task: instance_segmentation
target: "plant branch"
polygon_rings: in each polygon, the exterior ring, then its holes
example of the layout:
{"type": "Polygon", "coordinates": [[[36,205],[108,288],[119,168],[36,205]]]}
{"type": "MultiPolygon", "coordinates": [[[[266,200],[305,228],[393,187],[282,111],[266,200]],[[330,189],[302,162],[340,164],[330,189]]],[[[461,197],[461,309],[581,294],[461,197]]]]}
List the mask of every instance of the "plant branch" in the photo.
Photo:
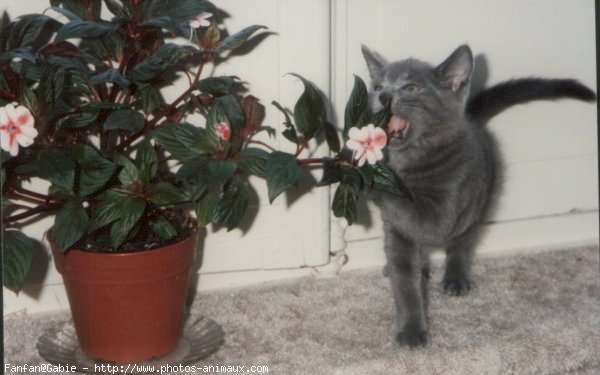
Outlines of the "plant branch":
{"type": "Polygon", "coordinates": [[[299,159],[298,161],[298,165],[302,166],[306,165],[323,164],[324,160],[324,158],[308,158],[306,159],[299,159]]]}
{"type": "Polygon", "coordinates": [[[19,214],[13,215],[3,219],[3,223],[7,225],[8,224],[22,220],[42,213],[56,210],[62,207],[62,204],[52,203],[54,204],[46,204],[38,206],[26,211],[19,214]]]}
{"type": "Polygon", "coordinates": [[[9,189],[9,193],[13,193],[17,198],[35,203],[48,203],[55,199],[48,195],[42,194],[19,187],[12,187],[9,189]]]}
{"type": "Polygon", "coordinates": [[[191,83],[189,88],[185,91],[177,98],[155,117],[149,122],[149,126],[152,127],[157,124],[160,119],[167,115],[172,111],[176,109],[177,105],[181,103],[187,96],[195,90],[198,82],[202,73],[205,62],[204,58],[201,57],[198,69],[192,82],[191,83]]]}

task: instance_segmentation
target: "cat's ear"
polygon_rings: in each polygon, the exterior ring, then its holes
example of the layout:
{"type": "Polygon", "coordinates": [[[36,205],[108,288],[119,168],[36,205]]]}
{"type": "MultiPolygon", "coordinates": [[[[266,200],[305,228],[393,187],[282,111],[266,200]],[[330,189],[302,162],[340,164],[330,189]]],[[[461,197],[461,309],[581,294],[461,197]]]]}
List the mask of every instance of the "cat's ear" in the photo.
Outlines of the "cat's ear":
{"type": "Polygon", "coordinates": [[[472,52],[468,45],[462,45],[455,50],[446,60],[439,65],[436,69],[441,81],[442,86],[450,88],[455,92],[468,86],[469,81],[472,73],[474,64],[472,52]]]}
{"type": "Polygon", "coordinates": [[[382,71],[389,63],[380,55],[376,52],[372,51],[364,45],[362,45],[362,52],[365,59],[372,79],[377,79],[381,78],[382,71]]]}

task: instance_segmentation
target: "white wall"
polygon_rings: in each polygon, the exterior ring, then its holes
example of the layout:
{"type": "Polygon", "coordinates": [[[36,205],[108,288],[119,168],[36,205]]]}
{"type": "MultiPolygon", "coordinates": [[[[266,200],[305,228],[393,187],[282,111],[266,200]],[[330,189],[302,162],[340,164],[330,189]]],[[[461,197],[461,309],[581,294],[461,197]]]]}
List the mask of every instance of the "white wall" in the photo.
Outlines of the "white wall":
{"type": "MultiPolygon", "coordinates": [[[[225,21],[232,32],[248,24],[264,24],[277,33],[263,40],[252,54],[238,57],[217,68],[216,74],[236,74],[248,82],[251,92],[267,104],[274,98],[291,107],[300,90],[298,83],[289,77],[281,77],[288,72],[297,72],[317,83],[324,92],[330,94],[337,116],[341,119],[354,74],[369,78],[360,51],[360,44],[364,43],[391,59],[415,57],[434,63],[441,62],[457,45],[468,42],[476,55],[480,55],[478,69],[486,68],[487,85],[522,76],[572,77],[596,88],[594,4],[591,0],[385,0],[373,1],[351,0],[220,0],[213,2],[233,16],[225,21]]],[[[505,192],[498,211],[479,249],[480,253],[508,253],[572,243],[598,241],[598,186],[596,105],[567,100],[554,103],[539,102],[516,107],[496,117],[489,125],[501,144],[507,167],[505,192]]],[[[376,209],[370,205],[364,208],[365,223],[347,229],[334,218],[329,229],[328,192],[323,188],[288,208],[285,199],[279,199],[273,207],[265,203],[263,184],[257,183],[259,215],[249,232],[210,234],[205,244],[205,255],[199,283],[200,290],[317,273],[337,268],[311,268],[326,263],[329,250],[347,254],[350,259],[344,270],[383,264],[381,225],[376,209]]],[[[66,301],[60,279],[51,265],[48,274],[38,279],[19,298],[5,292],[5,313],[25,308],[31,311],[40,311],[66,307],[66,301]]],[[[0,9],[7,9],[12,17],[27,12],[42,11],[47,2],[34,0],[3,0],[0,9]]],[[[267,120],[271,126],[281,124],[278,112],[270,110],[267,120]]],[[[45,224],[26,230],[41,238],[45,224]]]]}

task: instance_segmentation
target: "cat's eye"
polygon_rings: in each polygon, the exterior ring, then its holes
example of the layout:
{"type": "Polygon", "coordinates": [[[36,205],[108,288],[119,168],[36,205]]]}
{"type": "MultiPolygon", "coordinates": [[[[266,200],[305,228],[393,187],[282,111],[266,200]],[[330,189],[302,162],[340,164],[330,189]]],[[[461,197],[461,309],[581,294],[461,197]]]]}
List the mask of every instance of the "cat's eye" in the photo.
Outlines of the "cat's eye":
{"type": "Polygon", "coordinates": [[[374,87],[374,91],[378,92],[383,90],[383,86],[381,85],[377,85],[375,86],[374,87]]]}
{"type": "Polygon", "coordinates": [[[403,85],[402,89],[409,92],[414,93],[421,91],[422,89],[421,87],[415,84],[408,84],[404,86],[403,85]]]}

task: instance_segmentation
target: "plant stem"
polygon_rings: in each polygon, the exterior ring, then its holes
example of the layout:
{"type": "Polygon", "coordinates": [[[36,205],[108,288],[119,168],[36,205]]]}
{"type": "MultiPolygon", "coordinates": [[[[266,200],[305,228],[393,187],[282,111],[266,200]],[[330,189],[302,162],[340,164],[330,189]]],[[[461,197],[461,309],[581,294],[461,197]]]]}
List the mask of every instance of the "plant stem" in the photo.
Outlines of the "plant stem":
{"type": "Polygon", "coordinates": [[[20,187],[11,187],[9,192],[14,193],[18,198],[22,198],[25,200],[31,200],[36,201],[33,203],[49,203],[53,198],[47,195],[28,190],[20,187]]]}
{"type": "Polygon", "coordinates": [[[306,159],[300,159],[299,158],[298,163],[300,166],[318,164],[323,164],[324,160],[323,158],[308,158],[306,159]]]}
{"type": "Polygon", "coordinates": [[[203,69],[205,63],[204,58],[201,58],[198,69],[192,82],[189,88],[185,91],[161,112],[149,122],[149,127],[154,127],[160,119],[167,115],[172,111],[176,109],[177,105],[185,99],[189,94],[195,90],[203,69]]]}
{"type": "Polygon", "coordinates": [[[59,209],[63,205],[54,203],[55,204],[47,204],[38,206],[26,211],[22,213],[7,217],[7,218],[3,219],[3,223],[6,225],[14,222],[28,218],[42,213],[59,209]]]}

